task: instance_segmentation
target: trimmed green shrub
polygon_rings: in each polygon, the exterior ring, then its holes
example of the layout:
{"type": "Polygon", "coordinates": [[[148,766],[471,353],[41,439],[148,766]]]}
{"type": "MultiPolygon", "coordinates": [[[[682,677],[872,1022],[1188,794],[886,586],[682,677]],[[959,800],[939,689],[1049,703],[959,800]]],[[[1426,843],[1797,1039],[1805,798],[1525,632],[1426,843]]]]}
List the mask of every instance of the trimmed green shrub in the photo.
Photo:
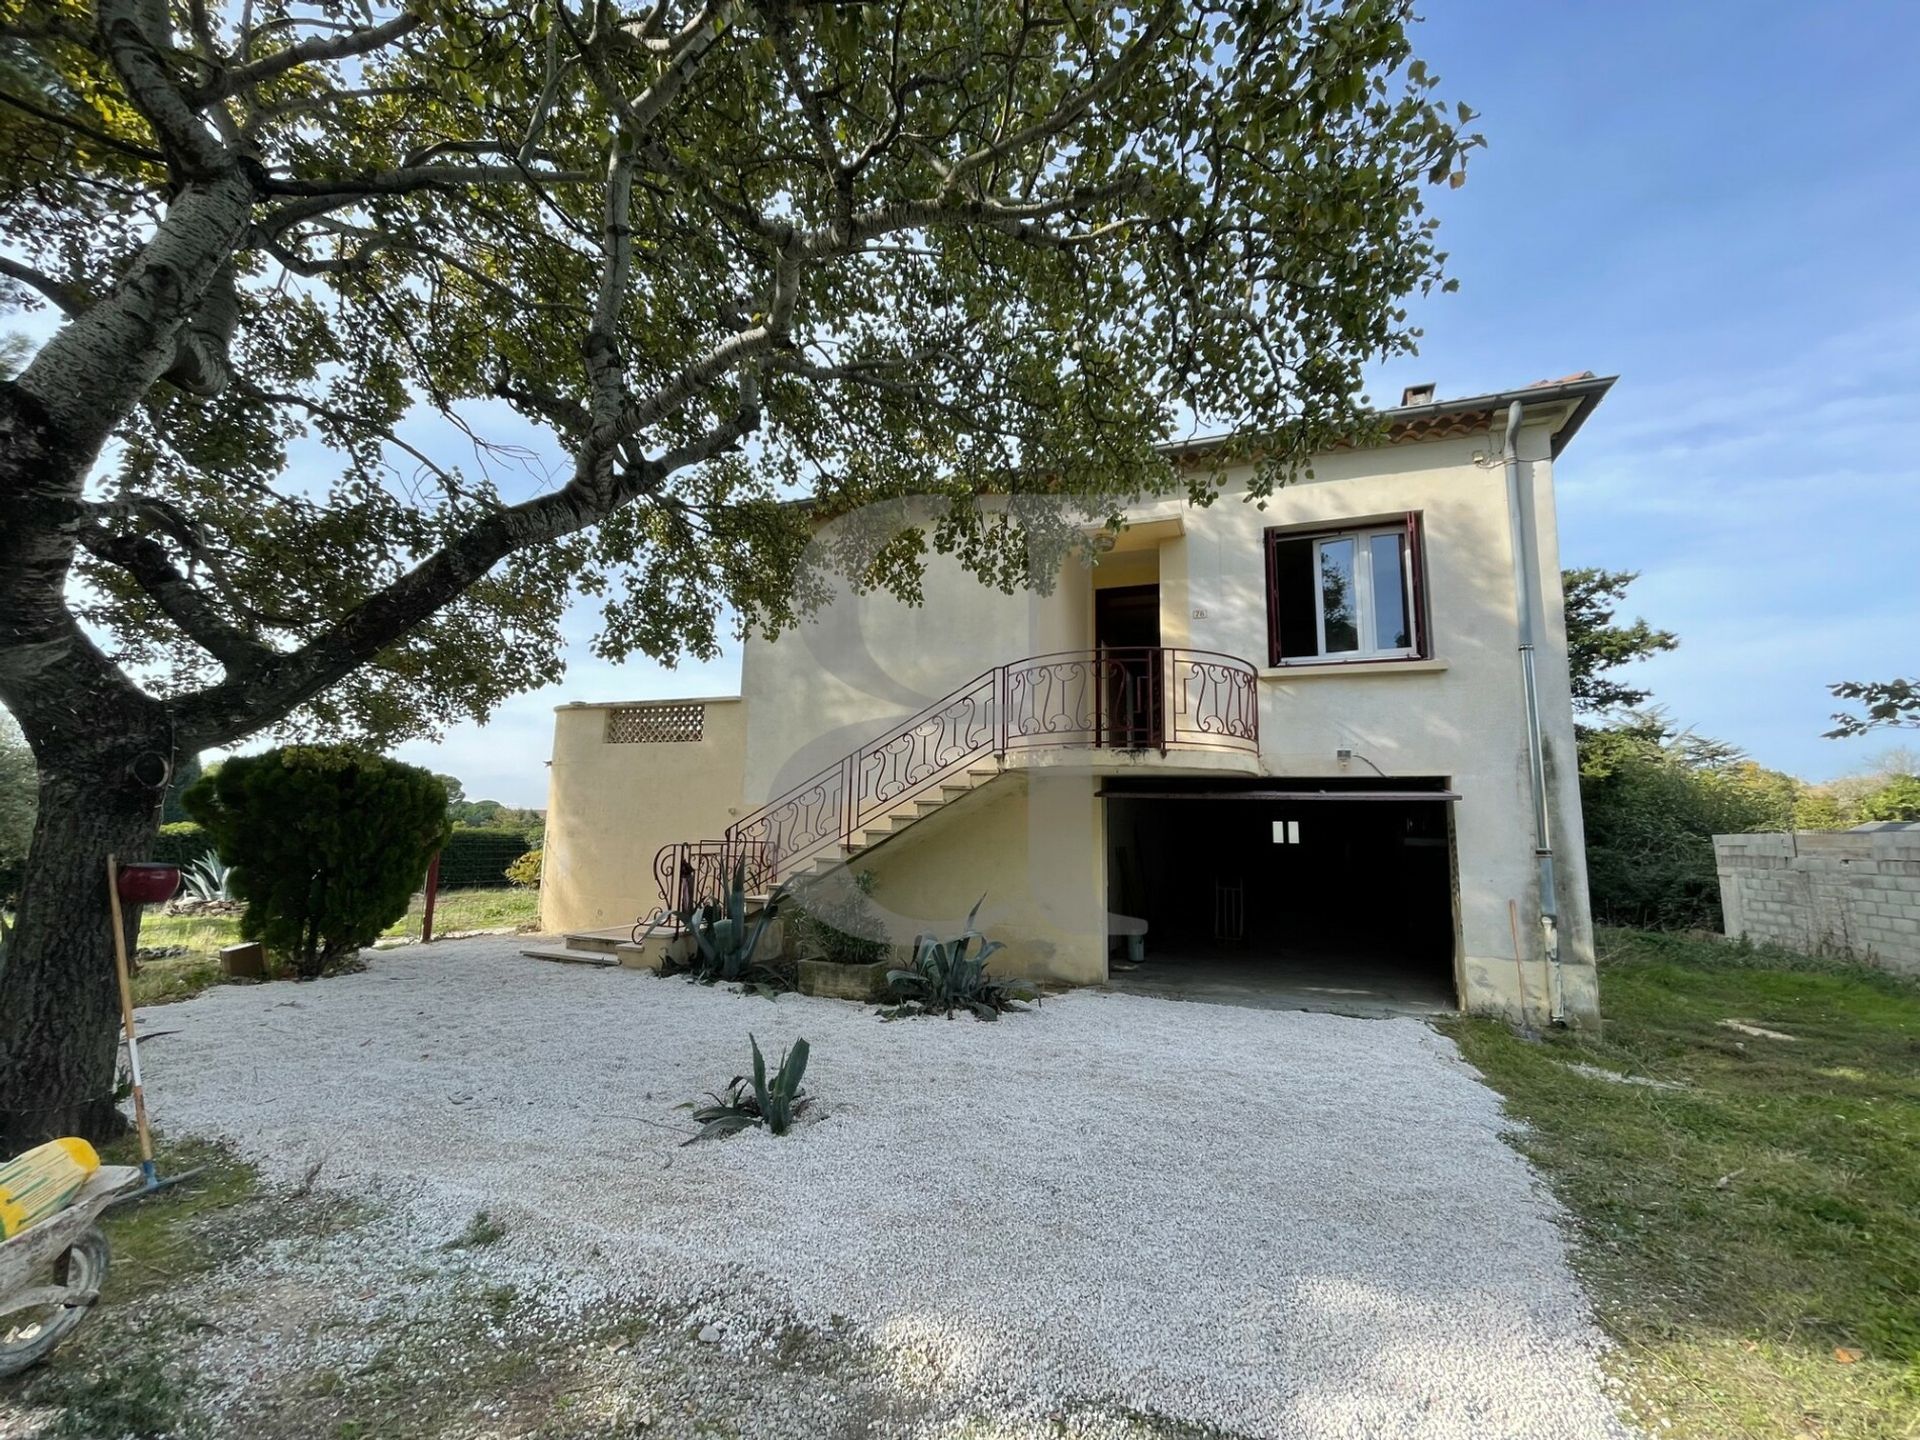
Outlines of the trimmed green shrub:
{"type": "Polygon", "coordinates": [[[0,905],[12,903],[22,884],[37,811],[37,767],[30,749],[7,713],[0,709],[0,905]]]}
{"type": "Polygon", "coordinates": [[[293,746],[229,760],[193,786],[183,798],[187,809],[205,828],[223,860],[232,865],[231,890],[248,905],[239,926],[244,938],[260,940],[302,978],[314,978],[354,954],[404,914],[432,855],[447,839],[446,791],[431,773],[349,745],[293,746]]]}
{"type": "Polygon", "coordinates": [[[188,819],[184,807],[183,798],[186,791],[206,772],[198,754],[189,754],[179,758],[163,799],[162,816],[163,825],[186,823],[188,819]]]}
{"type": "Polygon", "coordinates": [[[210,849],[216,848],[213,838],[203,826],[190,820],[161,825],[151,855],[153,862],[185,867],[197,861],[210,849]]]}
{"type": "Polygon", "coordinates": [[[498,887],[507,884],[507,869],[531,848],[519,831],[456,826],[450,830],[441,851],[440,888],[445,889],[498,887]]]}
{"type": "Polygon", "coordinates": [[[536,888],[540,885],[543,859],[543,849],[535,848],[524,853],[507,867],[505,873],[506,879],[517,887],[536,888]]]}

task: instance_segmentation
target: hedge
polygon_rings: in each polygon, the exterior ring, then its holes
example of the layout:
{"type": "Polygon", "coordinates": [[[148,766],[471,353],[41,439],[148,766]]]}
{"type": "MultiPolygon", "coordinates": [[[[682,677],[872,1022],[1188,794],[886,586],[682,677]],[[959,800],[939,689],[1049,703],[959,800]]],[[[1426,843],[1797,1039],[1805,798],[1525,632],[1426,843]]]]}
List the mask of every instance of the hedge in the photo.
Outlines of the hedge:
{"type": "Polygon", "coordinates": [[[446,889],[500,887],[508,883],[506,872],[509,866],[532,848],[522,833],[509,830],[455,827],[441,852],[440,887],[446,889]]]}
{"type": "MultiPolygon", "coordinates": [[[[499,887],[508,883],[506,871],[514,862],[534,848],[520,831],[456,827],[442,852],[440,885],[443,889],[499,887]]],[[[215,847],[203,827],[191,821],[162,825],[156,840],[152,857],[156,862],[187,866],[215,847]]]]}
{"type": "Polygon", "coordinates": [[[215,848],[213,840],[201,824],[189,821],[162,824],[156,838],[151,857],[154,862],[185,867],[198,861],[207,852],[215,848]]]}

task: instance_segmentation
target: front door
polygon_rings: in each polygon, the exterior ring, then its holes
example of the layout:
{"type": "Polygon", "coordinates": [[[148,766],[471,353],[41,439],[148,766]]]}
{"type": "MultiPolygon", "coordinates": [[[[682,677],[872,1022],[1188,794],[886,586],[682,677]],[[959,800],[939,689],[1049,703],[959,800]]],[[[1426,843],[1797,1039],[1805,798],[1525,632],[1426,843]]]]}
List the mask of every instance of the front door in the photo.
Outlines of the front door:
{"type": "Polygon", "coordinates": [[[1138,750],[1159,746],[1161,739],[1162,692],[1160,655],[1160,600],[1158,584],[1099,589],[1095,591],[1095,642],[1098,655],[1099,745],[1138,750]]]}

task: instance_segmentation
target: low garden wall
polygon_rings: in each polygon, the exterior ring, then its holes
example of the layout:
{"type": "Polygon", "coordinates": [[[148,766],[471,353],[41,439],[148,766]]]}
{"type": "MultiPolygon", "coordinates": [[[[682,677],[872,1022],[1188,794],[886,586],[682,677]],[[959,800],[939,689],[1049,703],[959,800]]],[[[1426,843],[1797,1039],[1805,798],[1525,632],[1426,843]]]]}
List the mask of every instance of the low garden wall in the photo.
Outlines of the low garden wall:
{"type": "Polygon", "coordinates": [[[1819,831],[1714,836],[1714,845],[1727,935],[1817,952],[1846,954],[1903,974],[1920,975],[1920,825],[1873,830],[1819,831]]]}

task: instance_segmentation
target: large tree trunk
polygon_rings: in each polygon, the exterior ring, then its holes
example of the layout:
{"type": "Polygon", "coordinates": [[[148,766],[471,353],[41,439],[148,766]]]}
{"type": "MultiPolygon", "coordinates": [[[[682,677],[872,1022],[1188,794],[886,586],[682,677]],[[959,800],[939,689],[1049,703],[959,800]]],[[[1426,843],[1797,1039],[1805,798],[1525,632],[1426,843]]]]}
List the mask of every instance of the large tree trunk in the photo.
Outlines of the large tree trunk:
{"type": "Polygon", "coordinates": [[[13,385],[0,388],[0,576],[0,693],[34,750],[39,773],[39,808],[17,913],[0,962],[0,1156],[61,1133],[99,1138],[119,1128],[113,1104],[117,994],[111,955],[105,857],[145,858],[150,854],[175,742],[165,706],[138,690],[80,629],[65,603],[78,495],[91,452],[65,444],[40,407],[13,385]]]}
{"type": "MultiPolygon", "coordinates": [[[[0,965],[0,1158],[57,1135],[107,1138],[123,1128],[114,1104],[119,1011],[107,887],[106,856],[144,860],[150,853],[158,826],[158,795],[122,765],[81,770],[42,768],[39,807],[20,904],[0,965]]],[[[129,946],[137,935],[138,909],[128,912],[129,946]]]]}
{"type": "Polygon", "coordinates": [[[117,1001],[108,918],[106,856],[144,860],[150,853],[177,739],[168,709],[141,690],[77,623],[67,596],[76,543],[99,520],[86,504],[85,483],[111,433],[165,374],[202,394],[219,389],[232,313],[231,268],[257,199],[252,174],[168,94],[157,42],[138,33],[147,9],[122,2],[100,6],[101,35],[131,69],[132,99],[178,125],[161,138],[191,161],[195,173],[172,192],[165,215],[105,296],[86,306],[46,342],[16,379],[0,383],[0,694],[32,746],[40,770],[39,811],[13,933],[0,960],[0,1158],[29,1143],[70,1132],[96,1138],[119,1128],[113,1103],[117,1001]]]}

